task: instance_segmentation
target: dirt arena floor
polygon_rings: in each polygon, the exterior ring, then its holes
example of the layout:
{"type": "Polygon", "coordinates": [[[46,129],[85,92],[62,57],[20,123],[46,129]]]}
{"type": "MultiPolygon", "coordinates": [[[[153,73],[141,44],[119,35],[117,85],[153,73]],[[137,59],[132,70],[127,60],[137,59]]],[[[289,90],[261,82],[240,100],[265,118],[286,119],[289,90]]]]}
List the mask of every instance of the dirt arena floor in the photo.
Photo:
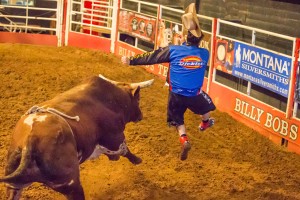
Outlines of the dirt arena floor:
{"type": "MultiPolygon", "coordinates": [[[[81,165],[81,179],[87,200],[230,200],[293,200],[300,199],[300,155],[288,152],[284,149],[276,145],[253,130],[236,121],[227,114],[216,110],[211,115],[216,118],[215,127],[200,133],[197,128],[200,119],[190,112],[186,113],[186,125],[192,146],[189,157],[186,161],[181,161],[178,157],[180,150],[179,139],[175,130],[166,126],[166,106],[168,90],[164,87],[164,81],[147,72],[142,67],[125,66],[120,63],[119,59],[112,55],[90,50],[66,47],[59,48],[10,44],[0,44],[0,138],[0,175],[3,175],[6,162],[7,148],[10,142],[10,136],[17,121],[27,110],[36,104],[49,99],[75,86],[88,77],[100,74],[117,81],[137,82],[155,78],[155,82],[152,86],[141,91],[141,108],[145,118],[140,122],[127,124],[125,133],[128,145],[132,152],[141,157],[143,161],[140,165],[134,166],[126,158],[122,158],[118,161],[109,161],[107,157],[102,155],[96,160],[88,161],[81,165]]],[[[61,195],[40,184],[36,183],[26,189],[23,193],[22,199],[33,200],[61,200],[66,199],[61,195]]],[[[5,189],[4,183],[0,183],[0,200],[4,199],[5,189]]]]}

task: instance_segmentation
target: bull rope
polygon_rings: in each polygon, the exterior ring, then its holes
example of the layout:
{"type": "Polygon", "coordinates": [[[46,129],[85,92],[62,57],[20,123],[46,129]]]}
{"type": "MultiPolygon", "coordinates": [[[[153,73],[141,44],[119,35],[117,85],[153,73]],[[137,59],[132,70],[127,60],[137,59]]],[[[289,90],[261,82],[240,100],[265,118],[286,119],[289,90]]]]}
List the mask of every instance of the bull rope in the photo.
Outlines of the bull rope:
{"type": "Polygon", "coordinates": [[[73,131],[70,125],[66,119],[64,118],[66,118],[78,121],[80,120],[79,116],[72,116],[74,117],[65,114],[53,108],[46,108],[46,109],[42,107],[36,106],[36,105],[32,107],[24,114],[27,115],[33,114],[39,112],[43,113],[47,112],[55,115],[64,120],[68,126],[70,130],[72,135],[74,138],[75,139],[73,131]]]}
{"type": "Polygon", "coordinates": [[[78,121],[80,120],[79,116],[72,116],[66,115],[66,114],[59,111],[53,108],[46,108],[46,109],[42,107],[36,106],[31,107],[25,114],[26,115],[27,115],[35,113],[40,112],[44,113],[47,112],[57,115],[62,116],[66,118],[78,121]]]}
{"type": "Polygon", "coordinates": [[[123,156],[127,154],[128,150],[125,140],[124,139],[123,143],[121,143],[118,150],[116,151],[114,151],[110,150],[103,146],[99,145],[98,145],[94,148],[101,153],[109,155],[121,155],[123,156]]]}

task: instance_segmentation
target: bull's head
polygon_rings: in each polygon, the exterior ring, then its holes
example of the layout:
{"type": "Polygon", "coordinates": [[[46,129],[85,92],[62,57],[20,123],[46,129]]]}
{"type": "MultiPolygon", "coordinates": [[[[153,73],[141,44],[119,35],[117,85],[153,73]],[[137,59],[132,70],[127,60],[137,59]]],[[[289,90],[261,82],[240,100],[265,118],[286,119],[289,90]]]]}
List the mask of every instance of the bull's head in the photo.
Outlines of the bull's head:
{"type": "Polygon", "coordinates": [[[131,100],[129,108],[130,106],[131,110],[130,108],[129,119],[130,117],[129,121],[137,122],[141,120],[142,120],[143,116],[139,106],[140,94],[140,89],[143,88],[148,87],[153,84],[154,80],[154,79],[149,80],[147,81],[135,83],[131,83],[119,82],[111,80],[107,78],[100,74],[99,73],[99,77],[119,87],[126,88],[129,92],[131,95],[132,100],[131,100]]]}

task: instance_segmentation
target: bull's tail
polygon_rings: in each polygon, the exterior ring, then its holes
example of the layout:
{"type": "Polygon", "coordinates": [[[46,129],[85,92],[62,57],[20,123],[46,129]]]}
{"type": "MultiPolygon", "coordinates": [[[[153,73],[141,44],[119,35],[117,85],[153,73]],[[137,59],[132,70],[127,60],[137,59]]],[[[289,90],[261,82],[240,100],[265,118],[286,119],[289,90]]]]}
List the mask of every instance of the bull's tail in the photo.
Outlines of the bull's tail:
{"type": "Polygon", "coordinates": [[[5,182],[9,183],[10,182],[14,182],[21,178],[25,171],[29,165],[31,161],[32,150],[32,146],[29,141],[31,140],[29,139],[28,138],[26,144],[23,148],[21,152],[21,159],[19,165],[15,171],[10,174],[7,175],[3,177],[0,177],[0,182],[5,182]]]}

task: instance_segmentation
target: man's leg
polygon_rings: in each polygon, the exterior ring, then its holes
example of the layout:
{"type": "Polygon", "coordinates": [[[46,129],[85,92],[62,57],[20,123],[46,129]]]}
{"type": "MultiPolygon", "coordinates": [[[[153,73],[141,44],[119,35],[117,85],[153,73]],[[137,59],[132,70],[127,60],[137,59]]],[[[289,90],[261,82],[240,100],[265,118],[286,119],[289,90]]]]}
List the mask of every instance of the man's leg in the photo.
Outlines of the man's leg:
{"type": "Polygon", "coordinates": [[[167,121],[170,127],[171,126],[175,126],[180,137],[180,141],[182,145],[181,150],[180,159],[182,160],[186,160],[188,155],[188,153],[191,148],[191,146],[188,140],[184,123],[184,114],[187,109],[187,108],[184,102],[187,100],[182,96],[171,92],[169,93],[168,104],[167,121]]]}
{"type": "Polygon", "coordinates": [[[210,117],[210,113],[209,112],[203,115],[202,116],[202,121],[207,121],[210,117]]]}
{"type": "Polygon", "coordinates": [[[202,116],[202,121],[199,126],[199,130],[202,131],[203,131],[210,127],[214,125],[215,121],[214,118],[210,118],[210,114],[209,112],[203,115],[202,116]]]}
{"type": "Polygon", "coordinates": [[[189,106],[188,108],[194,113],[198,115],[202,116],[202,121],[199,125],[199,127],[198,127],[200,131],[203,131],[212,126],[215,122],[216,121],[212,118],[210,118],[210,111],[212,111],[216,109],[216,108],[211,98],[203,91],[200,94],[194,97],[188,98],[189,106]]]}
{"type": "Polygon", "coordinates": [[[190,151],[191,147],[191,145],[188,139],[186,132],[185,125],[183,124],[184,125],[180,125],[176,127],[177,130],[180,137],[180,142],[182,146],[180,157],[181,160],[186,160],[188,156],[188,152],[190,151]]]}

